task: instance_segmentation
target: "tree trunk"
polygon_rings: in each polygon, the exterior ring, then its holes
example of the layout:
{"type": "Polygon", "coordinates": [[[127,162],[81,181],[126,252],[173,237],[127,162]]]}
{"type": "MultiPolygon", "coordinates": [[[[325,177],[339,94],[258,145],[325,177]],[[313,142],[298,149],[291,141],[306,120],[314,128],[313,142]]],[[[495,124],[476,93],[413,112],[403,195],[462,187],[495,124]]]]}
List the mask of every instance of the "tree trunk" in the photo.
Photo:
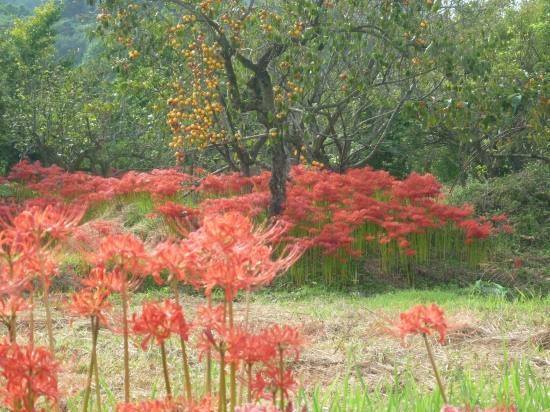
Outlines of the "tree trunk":
{"type": "Polygon", "coordinates": [[[270,194],[269,215],[271,217],[282,215],[283,210],[283,205],[286,201],[286,157],[282,135],[271,139],[271,177],[269,181],[270,194]]]}

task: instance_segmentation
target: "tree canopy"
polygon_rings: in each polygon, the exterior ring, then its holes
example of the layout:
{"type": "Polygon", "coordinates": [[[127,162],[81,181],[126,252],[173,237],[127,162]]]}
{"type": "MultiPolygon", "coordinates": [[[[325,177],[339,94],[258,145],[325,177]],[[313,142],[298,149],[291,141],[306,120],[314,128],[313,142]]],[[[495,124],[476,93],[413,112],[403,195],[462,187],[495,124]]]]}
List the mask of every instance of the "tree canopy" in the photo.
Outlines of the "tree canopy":
{"type": "Polygon", "coordinates": [[[516,3],[505,0],[463,1],[315,0],[269,1],[207,0],[203,2],[176,0],[128,2],[122,0],[99,3],[90,54],[81,63],[55,55],[55,25],[63,14],[60,4],[46,3],[30,15],[12,20],[0,42],[0,59],[7,69],[1,74],[0,98],[5,142],[10,140],[21,155],[29,155],[70,170],[86,170],[106,175],[114,168],[170,166],[167,154],[171,148],[176,163],[187,167],[206,166],[212,171],[235,170],[247,176],[264,169],[271,170],[271,215],[279,214],[284,204],[288,167],[300,163],[337,172],[370,165],[389,169],[398,174],[413,171],[430,171],[450,181],[459,176],[490,177],[520,168],[527,159],[550,162],[547,149],[548,87],[548,5],[540,0],[516,3]]]}

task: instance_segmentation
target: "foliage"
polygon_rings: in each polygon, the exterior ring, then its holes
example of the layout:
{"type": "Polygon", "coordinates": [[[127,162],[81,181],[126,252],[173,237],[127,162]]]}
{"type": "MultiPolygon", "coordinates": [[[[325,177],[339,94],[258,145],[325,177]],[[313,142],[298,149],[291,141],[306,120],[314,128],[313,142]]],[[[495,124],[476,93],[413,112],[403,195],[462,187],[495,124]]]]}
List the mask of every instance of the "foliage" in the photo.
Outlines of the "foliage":
{"type": "Polygon", "coordinates": [[[61,6],[48,3],[36,10],[36,14],[26,19],[17,20],[5,39],[0,44],[0,55],[7,65],[0,91],[4,91],[2,103],[4,108],[2,144],[11,149],[4,152],[4,168],[8,168],[15,159],[8,157],[39,157],[48,165],[55,164],[72,171],[85,170],[106,176],[112,173],[112,169],[163,167],[168,159],[167,149],[162,144],[167,132],[162,119],[151,115],[149,111],[150,79],[128,79],[123,76],[113,77],[111,68],[103,64],[91,64],[74,68],[72,59],[56,60],[54,56],[55,33],[53,27],[61,16],[61,6]]]}
{"type": "Polygon", "coordinates": [[[500,176],[514,170],[520,170],[526,162],[536,160],[550,162],[548,155],[548,99],[550,91],[548,82],[546,58],[548,54],[547,2],[534,0],[516,5],[498,1],[485,3],[486,8],[475,27],[471,27],[460,39],[465,58],[454,62],[455,68],[434,99],[416,102],[406,107],[406,113],[422,120],[426,129],[425,136],[430,145],[437,146],[430,153],[453,164],[462,176],[462,183],[465,184],[467,175],[483,178],[500,176]]]}
{"type": "Polygon", "coordinates": [[[454,204],[460,204],[467,200],[473,207],[477,216],[485,215],[504,214],[510,217],[510,223],[516,231],[509,237],[512,242],[511,248],[516,252],[543,250],[546,251],[550,240],[549,225],[548,225],[550,201],[549,190],[547,183],[550,178],[550,169],[547,165],[533,164],[521,171],[499,178],[492,179],[485,183],[471,182],[464,188],[457,188],[449,199],[454,204]]]}
{"type": "Polygon", "coordinates": [[[280,214],[285,197],[283,181],[287,162],[308,163],[342,172],[351,167],[363,167],[373,160],[390,134],[403,109],[433,95],[453,71],[457,58],[462,62],[469,58],[469,50],[458,40],[467,26],[475,25],[478,15],[477,2],[455,2],[452,7],[442,7],[441,1],[421,3],[374,1],[263,2],[246,6],[220,0],[197,4],[180,1],[154,3],[109,5],[98,16],[98,33],[107,34],[112,56],[122,66],[141,59],[148,66],[163,70],[170,81],[161,88],[169,95],[167,119],[174,135],[171,145],[181,163],[185,154],[206,149],[216,150],[228,168],[249,175],[252,165],[272,170],[270,214],[280,214]],[[461,16],[460,24],[455,24],[455,16],[461,16]],[[163,65],[157,65],[159,59],[167,62],[163,65]]]}

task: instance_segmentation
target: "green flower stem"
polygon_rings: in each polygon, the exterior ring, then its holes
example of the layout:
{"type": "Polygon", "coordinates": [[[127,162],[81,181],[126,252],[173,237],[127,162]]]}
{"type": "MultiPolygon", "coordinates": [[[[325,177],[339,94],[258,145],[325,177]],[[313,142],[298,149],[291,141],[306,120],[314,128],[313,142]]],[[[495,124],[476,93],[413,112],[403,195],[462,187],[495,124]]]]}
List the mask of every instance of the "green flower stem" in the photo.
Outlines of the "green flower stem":
{"type": "MultiPolygon", "coordinates": [[[[212,350],[208,349],[206,355],[206,364],[205,373],[206,377],[205,381],[205,385],[206,395],[210,395],[212,391],[212,364],[211,351],[212,350]]],[[[208,296],[208,304],[211,308],[212,304],[212,300],[211,296],[208,296]]]]}
{"type": "Polygon", "coordinates": [[[99,327],[99,322],[97,322],[96,327],[96,340],[94,350],[94,366],[95,382],[96,400],[97,412],[101,412],[102,411],[101,402],[101,389],[99,379],[98,367],[97,350],[97,342],[99,327]]]}
{"type": "MultiPolygon", "coordinates": [[[[283,354],[282,348],[280,348],[280,358],[279,362],[280,376],[281,385],[283,384],[284,380],[284,371],[285,367],[284,363],[283,354]]],[[[280,394],[279,409],[284,412],[284,389],[282,385],[280,388],[280,394]]]]}
{"type": "MultiPolygon", "coordinates": [[[[240,406],[242,405],[243,390],[244,384],[245,364],[242,362],[240,370],[240,380],[237,405],[240,406]]],[[[248,330],[249,306],[250,302],[250,289],[247,289],[246,294],[245,319],[244,317],[244,331],[247,332],[248,330]]]]}
{"type": "Polygon", "coordinates": [[[225,358],[224,347],[220,351],[220,380],[219,397],[219,401],[218,412],[227,412],[226,388],[225,367],[224,362],[225,364],[225,358]]]}
{"type": "MultiPolygon", "coordinates": [[[[96,377],[97,379],[97,340],[99,328],[99,322],[96,316],[91,316],[92,342],[92,349],[90,363],[88,371],[87,381],[84,400],[83,412],[86,412],[88,408],[88,404],[91,390],[92,375],[95,368],[96,372],[96,377]]],[[[96,394],[97,396],[97,382],[96,378],[96,394]]],[[[100,407],[98,402],[98,411],[101,411],[100,407]]]]}
{"type": "MultiPolygon", "coordinates": [[[[236,365],[234,361],[230,363],[230,411],[234,411],[236,406],[237,397],[236,384],[236,365]]],[[[234,324],[233,317],[233,308],[232,301],[228,299],[229,326],[230,329],[233,329],[234,324]]]]}
{"type": "MultiPolygon", "coordinates": [[[[49,349],[53,356],[55,356],[54,340],[53,333],[52,321],[51,316],[51,310],[49,298],[49,287],[47,283],[45,271],[44,266],[44,257],[39,253],[40,275],[40,280],[42,285],[43,293],[43,299],[46,311],[46,316],[47,326],[49,341],[49,349]]],[[[60,408],[58,403],[56,403],[54,408],[55,412],[59,412],[60,408]]],[[[57,378],[57,374],[53,375],[57,378]]]]}
{"type": "Polygon", "coordinates": [[[31,381],[29,378],[27,381],[27,411],[29,412],[33,412],[35,411],[34,407],[33,396],[31,381]]]}
{"type": "Polygon", "coordinates": [[[164,341],[162,342],[161,343],[161,351],[163,367],[164,376],[166,388],[167,396],[170,397],[172,396],[170,383],[169,376],[168,367],[166,357],[166,353],[164,341]]]}
{"type": "Polygon", "coordinates": [[[252,385],[252,370],[253,364],[251,363],[247,365],[248,384],[247,403],[251,403],[252,399],[252,389],[251,391],[252,385]]]}
{"type": "Polygon", "coordinates": [[[122,288],[121,292],[122,296],[123,318],[123,328],[124,350],[124,369],[125,373],[124,380],[124,385],[125,403],[130,403],[130,384],[129,355],[128,330],[127,313],[127,307],[126,284],[126,274],[123,274],[122,279],[122,288]]]}
{"type": "Polygon", "coordinates": [[[422,333],[422,334],[428,354],[436,379],[438,385],[445,405],[449,404],[448,403],[448,400],[446,396],[442,382],[434,359],[432,353],[427,337],[426,333],[422,333]]]}
{"type": "MultiPolygon", "coordinates": [[[[187,354],[185,341],[183,337],[180,337],[180,340],[182,351],[183,364],[185,380],[185,387],[187,398],[192,399],[191,384],[189,366],[187,354]]],[[[177,276],[173,275],[172,280],[172,286],[174,293],[175,299],[175,303],[180,306],[179,299],[178,281],[177,276]]],[[[210,393],[209,389],[207,393],[210,393]]]]}

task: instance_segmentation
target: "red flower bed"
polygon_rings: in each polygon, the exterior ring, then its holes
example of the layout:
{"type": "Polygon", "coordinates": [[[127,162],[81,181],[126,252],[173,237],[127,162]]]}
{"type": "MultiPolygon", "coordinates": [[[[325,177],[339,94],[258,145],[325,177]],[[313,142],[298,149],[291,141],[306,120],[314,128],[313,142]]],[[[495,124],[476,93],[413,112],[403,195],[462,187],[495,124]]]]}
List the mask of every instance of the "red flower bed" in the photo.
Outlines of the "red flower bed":
{"type": "MultiPolygon", "coordinates": [[[[474,265],[484,258],[487,245],[481,242],[502,230],[510,232],[509,226],[502,224],[506,216],[497,216],[491,219],[472,219],[473,211],[468,204],[456,208],[445,203],[440,184],[430,173],[422,176],[414,172],[405,180],[399,181],[384,171],[375,171],[369,168],[351,170],[344,174],[337,174],[315,168],[310,170],[298,165],[290,170],[290,181],[287,185],[287,201],[283,218],[294,226],[286,241],[300,243],[311,250],[301,261],[309,270],[316,268],[319,255],[323,257],[323,269],[332,272],[337,260],[340,272],[345,273],[345,262],[366,253],[382,260],[382,269],[392,271],[399,268],[406,273],[411,262],[428,260],[434,257],[444,257],[452,250],[474,265]]],[[[269,202],[269,171],[253,177],[243,177],[238,173],[219,176],[207,175],[196,188],[196,178],[176,170],[155,170],[148,173],[129,172],[118,178],[103,178],[79,172],[70,174],[55,166],[47,168],[24,161],[14,167],[8,178],[21,191],[25,190],[40,195],[24,198],[23,205],[61,203],[67,202],[92,205],[111,200],[118,196],[129,196],[139,193],[149,194],[156,206],[155,212],[181,225],[182,221],[192,220],[197,228],[201,219],[213,213],[235,211],[260,221],[266,219],[269,202]],[[194,192],[198,207],[183,205],[186,201],[181,194],[194,192]]]]}

